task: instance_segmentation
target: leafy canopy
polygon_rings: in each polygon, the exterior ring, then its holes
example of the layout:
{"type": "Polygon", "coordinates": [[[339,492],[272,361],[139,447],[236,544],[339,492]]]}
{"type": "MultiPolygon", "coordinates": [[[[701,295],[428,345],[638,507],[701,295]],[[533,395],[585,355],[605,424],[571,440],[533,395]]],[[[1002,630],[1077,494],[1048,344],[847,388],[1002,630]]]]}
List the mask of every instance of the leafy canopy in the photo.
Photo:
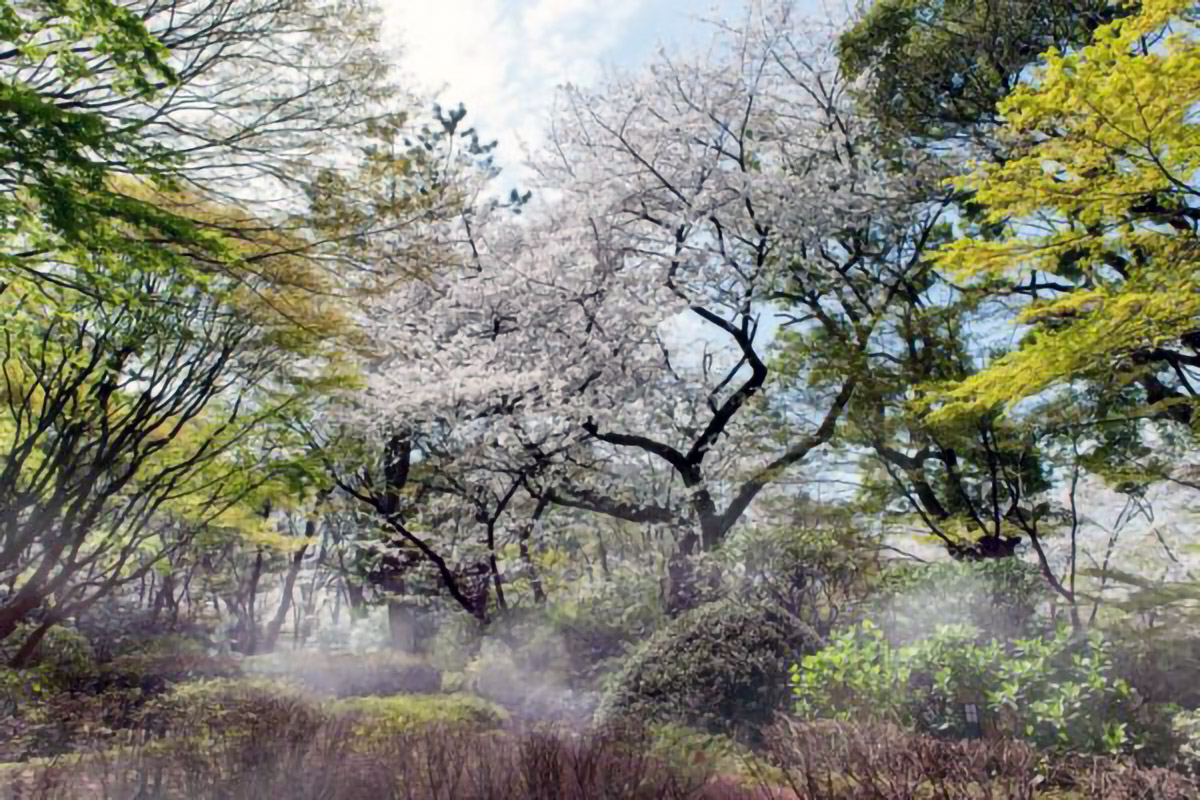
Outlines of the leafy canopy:
{"type": "Polygon", "coordinates": [[[968,236],[944,247],[935,255],[938,265],[992,292],[1005,293],[1026,280],[1048,285],[1049,297],[1037,293],[1018,318],[1032,329],[1017,349],[948,389],[944,415],[1013,403],[1079,378],[1119,386],[1137,378],[1144,365],[1189,341],[1200,313],[1200,296],[1196,292],[1198,196],[1196,177],[1200,161],[1200,131],[1194,111],[1200,99],[1200,44],[1186,28],[1194,4],[1180,0],[1147,0],[1136,14],[1097,29],[1094,43],[1074,53],[1049,52],[1034,82],[1019,88],[999,106],[1007,121],[1003,134],[1020,145],[1013,158],[1002,164],[983,164],[955,182],[961,188],[976,191],[988,222],[1003,227],[1000,237],[968,236]]]}
{"type": "Polygon", "coordinates": [[[1091,30],[1113,18],[1120,11],[1106,0],[879,0],[839,38],[839,58],[849,77],[870,76],[861,98],[872,113],[900,133],[937,139],[974,132],[977,127],[996,124],[996,103],[1016,87],[1022,71],[1047,49],[1086,41],[1091,30]]]}

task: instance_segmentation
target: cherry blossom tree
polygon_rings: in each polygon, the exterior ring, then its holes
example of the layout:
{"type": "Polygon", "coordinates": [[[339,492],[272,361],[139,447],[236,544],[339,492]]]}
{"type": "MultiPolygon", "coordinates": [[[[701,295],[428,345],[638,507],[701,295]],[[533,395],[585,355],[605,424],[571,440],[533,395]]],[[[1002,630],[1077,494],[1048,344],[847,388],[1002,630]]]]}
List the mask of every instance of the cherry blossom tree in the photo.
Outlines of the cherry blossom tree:
{"type": "Polygon", "coordinates": [[[379,298],[370,313],[380,351],[370,371],[365,420],[384,441],[401,434],[420,452],[431,474],[453,473],[476,487],[456,494],[510,498],[499,511],[569,507],[632,521],[675,526],[681,555],[717,548],[765,488],[789,473],[830,440],[856,386],[855,367],[885,330],[893,297],[912,288],[921,242],[937,219],[911,200],[937,173],[937,165],[892,144],[857,114],[833,54],[836,30],[798,18],[788,3],[753,3],[742,26],[715,25],[714,43],[704,54],[683,58],[662,56],[641,74],[614,76],[596,90],[566,87],[543,150],[531,157],[540,203],[519,218],[498,206],[463,218],[458,226],[460,264],[379,298]],[[781,373],[774,361],[773,312],[793,340],[804,340],[781,373]],[[646,492],[648,471],[658,466],[671,475],[666,491],[646,492]]]}

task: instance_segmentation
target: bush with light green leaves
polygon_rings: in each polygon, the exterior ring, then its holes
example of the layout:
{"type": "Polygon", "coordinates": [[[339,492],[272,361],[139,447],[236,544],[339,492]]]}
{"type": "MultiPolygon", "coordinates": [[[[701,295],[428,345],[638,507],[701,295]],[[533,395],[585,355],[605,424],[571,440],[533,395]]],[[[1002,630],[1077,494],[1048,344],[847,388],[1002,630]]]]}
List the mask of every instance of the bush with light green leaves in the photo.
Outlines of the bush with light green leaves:
{"type": "MultiPolygon", "coordinates": [[[[50,694],[75,690],[92,680],[98,672],[93,650],[88,640],[73,629],[56,624],[48,629],[35,650],[27,666],[17,669],[5,667],[0,669],[0,713],[13,714],[22,706],[38,701],[50,694]]],[[[23,623],[12,635],[0,643],[0,663],[7,663],[35,626],[23,623]]]]}
{"type": "Polygon", "coordinates": [[[1200,710],[1181,710],[1176,713],[1172,720],[1172,732],[1177,738],[1177,746],[1173,766],[1180,770],[1195,775],[1200,775],[1200,710]]]}
{"type": "Polygon", "coordinates": [[[1137,750],[1143,735],[1134,722],[1134,695],[1127,683],[1115,674],[1111,648],[1098,634],[1078,635],[1062,626],[1051,637],[1023,639],[1007,643],[983,638],[978,630],[966,625],[940,626],[926,640],[896,648],[876,625],[867,621],[834,637],[827,646],[791,667],[790,680],[796,713],[804,719],[879,720],[894,722],[943,736],[960,737],[977,731],[965,712],[968,703],[978,706],[980,728],[1027,741],[1037,747],[1058,752],[1120,753],[1137,750]]]}

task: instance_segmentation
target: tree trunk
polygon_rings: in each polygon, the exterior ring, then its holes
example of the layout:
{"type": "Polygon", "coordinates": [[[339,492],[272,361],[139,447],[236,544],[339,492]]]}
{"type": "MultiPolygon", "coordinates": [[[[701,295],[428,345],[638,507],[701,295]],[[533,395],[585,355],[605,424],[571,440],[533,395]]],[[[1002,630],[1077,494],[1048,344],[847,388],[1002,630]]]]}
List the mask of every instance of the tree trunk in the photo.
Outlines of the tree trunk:
{"type": "Polygon", "coordinates": [[[502,585],[503,581],[498,569],[498,563],[495,554],[493,553],[489,555],[489,567],[496,592],[497,604],[498,608],[503,609],[507,609],[507,604],[502,585]]]}
{"type": "Polygon", "coordinates": [[[299,647],[303,630],[303,598],[304,596],[303,587],[301,587],[301,602],[292,602],[292,609],[293,633],[293,647],[294,649],[299,647]]]}
{"type": "Polygon", "coordinates": [[[529,572],[531,585],[534,596],[535,602],[540,605],[545,604],[547,598],[542,583],[539,572],[536,566],[532,561],[527,542],[523,539],[519,545],[520,555],[526,567],[529,572]]]}
{"type": "Polygon", "coordinates": [[[351,610],[351,619],[360,619],[365,613],[366,602],[365,601],[365,591],[363,586],[355,583],[348,578],[344,578],[347,600],[351,610]]]}
{"type": "Polygon", "coordinates": [[[535,602],[540,605],[545,603],[546,597],[537,567],[532,560],[529,545],[529,541],[532,535],[533,529],[548,505],[548,495],[544,495],[539,500],[534,512],[528,523],[522,527],[519,539],[519,555],[530,576],[530,580],[535,602]]]}
{"type": "MultiPolygon", "coordinates": [[[[303,603],[304,623],[305,627],[303,641],[307,641],[319,623],[319,597],[318,590],[321,574],[321,568],[324,563],[325,554],[323,550],[318,553],[317,563],[314,567],[312,580],[306,594],[302,585],[301,590],[303,603]]],[[[327,581],[326,586],[321,589],[323,593],[327,588],[327,581]]]]}
{"type": "Polygon", "coordinates": [[[10,660],[9,665],[12,669],[22,669],[28,666],[38,646],[44,638],[50,628],[58,621],[56,617],[50,616],[30,633],[26,637],[17,651],[10,660]]]}
{"type": "Polygon", "coordinates": [[[334,602],[331,617],[331,624],[335,631],[339,624],[341,607],[342,593],[341,586],[335,588],[334,597],[334,602]]]}
{"type": "Polygon", "coordinates": [[[15,631],[20,624],[24,622],[29,613],[42,603],[42,597],[36,593],[24,594],[18,590],[16,597],[7,605],[0,609],[0,641],[3,641],[15,631]]]}
{"type": "Polygon", "coordinates": [[[257,591],[264,563],[263,549],[259,547],[256,552],[255,560],[248,588],[246,605],[247,611],[247,637],[242,650],[243,654],[249,656],[253,655],[257,652],[258,636],[259,632],[256,617],[256,601],[257,591]]]}
{"type": "Polygon", "coordinates": [[[195,573],[195,568],[191,567],[187,571],[182,590],[181,597],[177,599],[172,611],[172,624],[176,625],[179,621],[180,606],[185,605],[189,618],[193,617],[193,611],[190,590],[190,586],[195,573]]]}
{"type": "Polygon", "coordinates": [[[597,532],[597,539],[598,557],[604,579],[608,581],[611,577],[610,567],[609,566],[607,549],[605,545],[603,535],[597,532]]]}
{"type": "Polygon", "coordinates": [[[665,602],[669,616],[675,617],[717,598],[720,588],[721,576],[715,567],[707,573],[701,572],[694,557],[684,552],[677,552],[668,560],[667,569],[665,602]]]}
{"type": "Polygon", "coordinates": [[[172,572],[167,572],[163,577],[162,583],[155,597],[154,604],[152,611],[152,620],[157,622],[160,612],[164,609],[169,610],[176,607],[177,602],[174,595],[175,585],[174,576],[172,572]]]}
{"type": "Polygon", "coordinates": [[[400,600],[389,599],[387,603],[390,645],[393,649],[410,654],[416,653],[418,648],[418,624],[415,611],[410,604],[400,600]]]}
{"type": "Polygon", "coordinates": [[[265,652],[272,652],[276,645],[280,631],[292,604],[294,591],[296,582],[308,544],[306,543],[294,554],[285,579],[283,594],[278,608],[274,617],[269,624],[264,638],[263,647],[265,652]]]}

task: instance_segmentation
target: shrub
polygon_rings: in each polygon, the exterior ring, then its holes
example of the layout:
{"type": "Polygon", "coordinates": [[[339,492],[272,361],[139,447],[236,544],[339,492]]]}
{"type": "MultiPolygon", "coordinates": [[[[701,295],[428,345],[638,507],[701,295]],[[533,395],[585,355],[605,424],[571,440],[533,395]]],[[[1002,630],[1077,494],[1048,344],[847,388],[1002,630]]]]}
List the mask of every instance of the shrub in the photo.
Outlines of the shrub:
{"type": "Polygon", "coordinates": [[[1200,711],[1190,710],[1177,712],[1172,720],[1172,730],[1178,738],[1178,747],[1175,755],[1174,766],[1190,774],[1200,776],[1200,711]]]}
{"type": "Polygon", "coordinates": [[[385,651],[362,653],[287,652],[244,659],[244,669],[250,674],[281,677],[300,684],[316,692],[337,697],[384,696],[404,694],[437,693],[441,691],[442,679],[440,671],[418,657],[396,651],[385,651]]]}
{"type": "Polygon", "coordinates": [[[1115,655],[1119,672],[1147,701],[1157,703],[1175,703],[1186,709],[1200,708],[1200,682],[1195,679],[1200,670],[1200,637],[1180,635],[1178,627],[1171,626],[1164,631],[1137,629],[1132,626],[1121,626],[1113,629],[1118,645],[1115,655]]]}
{"type": "Polygon", "coordinates": [[[273,681],[238,679],[212,679],[187,682],[150,701],[140,714],[140,723],[148,734],[162,737],[238,740],[247,745],[262,746],[267,742],[302,740],[310,738],[325,716],[318,706],[306,700],[298,689],[273,681]]]}
{"type": "Polygon", "coordinates": [[[995,685],[988,688],[987,701],[1008,723],[1010,732],[1048,749],[1111,753],[1130,749],[1135,743],[1132,729],[1132,692],[1127,682],[1115,675],[1111,647],[1099,634],[1094,633],[1079,641],[1073,639],[1068,628],[1060,627],[1053,639],[1032,639],[1016,641],[1006,657],[1002,657],[997,664],[995,685]]]}
{"type": "Polygon", "coordinates": [[[428,641],[428,659],[431,664],[445,673],[463,672],[467,664],[478,654],[480,646],[484,639],[482,627],[475,618],[459,613],[444,613],[439,616],[437,628],[428,641]]]}
{"type": "Polygon", "coordinates": [[[174,749],[141,747],[110,752],[73,764],[43,766],[7,776],[14,796],[25,798],[82,797],[117,800],[136,797],[146,800],[254,800],[284,796],[292,800],[358,800],[390,797],[411,800],[685,800],[765,800],[769,796],[749,793],[708,793],[705,776],[692,769],[685,774],[651,755],[644,735],[635,731],[609,730],[575,734],[546,730],[498,734],[456,727],[430,726],[411,728],[374,741],[364,741],[353,735],[353,722],[338,717],[327,719],[315,736],[291,742],[267,739],[273,746],[255,754],[260,759],[251,765],[242,751],[241,739],[181,740],[174,749]]]}
{"type": "Polygon", "coordinates": [[[76,618],[75,628],[90,641],[99,661],[104,662],[123,656],[163,647],[162,642],[167,642],[169,647],[186,647],[185,641],[206,650],[213,647],[212,625],[194,620],[169,619],[134,603],[109,598],[88,608],[76,618]]]}
{"type": "Polygon", "coordinates": [[[716,774],[735,779],[742,783],[750,783],[761,770],[747,768],[754,758],[753,750],[725,735],[701,731],[674,724],[661,724],[648,727],[644,733],[651,756],[669,765],[678,772],[701,780],[709,775],[716,774]]]}
{"type": "Polygon", "coordinates": [[[756,729],[768,722],[786,699],[784,684],[789,662],[803,650],[815,646],[817,637],[800,623],[785,621],[780,615],[748,600],[730,599],[702,606],[684,615],[655,635],[628,660],[605,694],[596,718],[602,722],[630,719],[646,723],[676,723],[706,731],[753,737],[756,729]]]}
{"type": "MultiPolygon", "coordinates": [[[[71,628],[56,625],[49,627],[33,652],[29,665],[19,669],[0,667],[0,718],[5,724],[0,728],[1,754],[5,758],[23,758],[42,755],[53,755],[69,751],[84,726],[89,723],[97,724],[96,704],[77,694],[93,681],[97,671],[94,654],[87,639],[71,628]]],[[[34,629],[34,625],[21,625],[0,644],[0,663],[7,662],[34,629]]]]}
{"type": "Polygon", "coordinates": [[[527,734],[519,741],[516,762],[519,790],[512,797],[533,800],[561,800],[566,798],[620,800],[701,800],[711,771],[700,768],[683,769],[655,755],[646,731],[639,728],[610,728],[579,735],[565,735],[548,731],[537,731],[527,734]]]}
{"type": "Polygon", "coordinates": [[[625,657],[667,620],[656,594],[657,584],[633,570],[616,569],[609,578],[583,579],[545,605],[504,611],[486,631],[449,620],[434,641],[433,658],[445,669],[443,687],[462,688],[504,706],[517,719],[582,723],[591,718],[599,702],[602,682],[618,668],[625,657]]]}
{"type": "Polygon", "coordinates": [[[160,637],[151,637],[144,640],[142,649],[119,654],[99,666],[95,683],[89,690],[96,692],[116,690],[138,690],[148,697],[159,694],[185,681],[200,679],[233,679],[241,676],[242,672],[237,662],[227,656],[214,654],[200,642],[184,637],[168,635],[160,637]]]}
{"type": "Polygon", "coordinates": [[[428,725],[459,726],[475,729],[491,729],[499,727],[506,718],[505,712],[493,704],[481,698],[466,694],[346,698],[332,702],[327,706],[329,713],[352,718],[356,721],[356,736],[374,740],[428,725]]]}
{"type": "MultiPolygon", "coordinates": [[[[463,676],[463,685],[470,691],[502,706],[516,718],[533,721],[550,721],[582,723],[590,719],[598,703],[597,693],[570,688],[565,665],[538,657],[537,641],[528,645],[513,647],[499,640],[489,638],[482,643],[479,654],[468,666],[463,676]]],[[[541,629],[541,640],[554,635],[549,630],[541,629]]],[[[546,648],[539,652],[545,657],[546,648]]]]}
{"type": "Polygon", "coordinates": [[[1002,798],[1006,800],[1067,800],[1123,800],[1127,798],[1178,800],[1197,797],[1197,787],[1182,776],[1163,769],[1141,769],[1103,757],[1045,758],[1026,743],[1003,739],[977,740],[950,740],[921,735],[886,724],[866,724],[831,721],[807,722],[783,720],[768,732],[768,749],[771,760],[781,765],[785,782],[796,800],[911,800],[915,798],[1002,798]]]}
{"type": "Polygon", "coordinates": [[[235,665],[202,652],[173,652],[152,647],[147,653],[123,655],[108,663],[95,664],[90,658],[91,650],[77,633],[68,629],[47,639],[37,653],[41,660],[24,670],[0,669],[0,718],[8,717],[9,724],[3,734],[5,756],[15,758],[54,756],[101,746],[116,736],[119,730],[138,727],[143,704],[181,682],[198,677],[225,677],[238,674],[235,665]]]}
{"type": "MultiPolygon", "coordinates": [[[[74,629],[60,625],[50,626],[34,650],[28,667],[10,671],[3,684],[11,689],[18,689],[16,674],[27,683],[22,691],[35,697],[51,692],[75,691],[83,687],[96,675],[97,667],[95,655],[88,639],[74,629]]],[[[0,642],[0,663],[8,663],[21,645],[36,626],[22,623],[11,635],[0,642]]]]}
{"type": "Polygon", "coordinates": [[[843,616],[853,614],[876,588],[880,570],[878,546],[865,535],[843,520],[834,517],[811,519],[808,526],[778,528],[745,526],[721,546],[716,557],[736,583],[753,588],[757,595],[798,617],[820,634],[826,635],[843,616]]]}
{"type": "Polygon", "coordinates": [[[826,646],[789,667],[789,680],[796,712],[802,719],[828,718],[842,720],[868,719],[896,722],[907,722],[903,699],[910,681],[911,669],[899,651],[891,646],[877,626],[868,621],[835,635],[826,646]]]}
{"type": "Polygon", "coordinates": [[[769,756],[779,766],[756,787],[698,764],[660,757],[648,731],[607,729],[570,734],[553,730],[486,732],[460,727],[430,726],[410,728],[373,742],[354,737],[352,721],[334,716],[325,719],[312,737],[265,737],[268,746],[250,749],[256,761],[249,760],[243,738],[182,739],[163,746],[114,749],[81,759],[0,772],[0,790],[9,789],[7,796],[41,800],[87,797],[99,800],[253,800],[286,796],[290,800],[362,800],[366,798],[404,798],[408,800],[927,800],[958,798],[1021,800],[1123,800],[1129,798],[1176,800],[1196,797],[1196,787],[1184,777],[1167,771],[1132,768],[1104,758],[1041,760],[1027,744],[1005,741],[950,741],[915,735],[889,726],[855,726],[838,723],[784,723],[768,731],[769,756]]]}
{"type": "Polygon", "coordinates": [[[630,571],[616,570],[608,580],[594,580],[576,588],[569,599],[552,603],[546,609],[546,626],[561,645],[565,659],[565,674],[573,688],[598,688],[601,679],[619,667],[621,661],[640,643],[645,641],[667,622],[666,613],[658,598],[659,586],[648,576],[630,571]]]}
{"type": "Polygon", "coordinates": [[[553,596],[543,605],[509,609],[499,614],[486,631],[462,619],[462,614],[448,615],[432,642],[432,660],[445,671],[487,673],[496,662],[565,689],[591,691],[599,689],[607,675],[619,668],[624,658],[669,620],[658,595],[661,588],[655,576],[621,566],[605,577],[582,578],[553,596]]]}
{"type": "Polygon", "coordinates": [[[966,626],[940,626],[929,639],[899,648],[890,644],[878,627],[866,622],[835,637],[827,647],[792,666],[790,679],[797,713],[803,718],[831,717],[842,720],[878,720],[894,722],[945,736],[963,736],[971,726],[965,715],[965,703],[978,704],[982,724],[990,724],[994,733],[1014,736],[1050,750],[1113,753],[1134,748],[1132,692],[1126,682],[1115,676],[1110,647],[1097,635],[1076,639],[1068,628],[1060,628],[1052,638],[1020,640],[1007,644],[994,640],[980,642],[980,631],[966,626]]]}
{"type": "Polygon", "coordinates": [[[0,761],[22,761],[30,758],[55,757],[71,753],[95,750],[120,737],[122,728],[126,728],[135,720],[142,701],[140,695],[128,692],[107,692],[97,695],[66,693],[48,694],[10,719],[12,725],[4,737],[4,746],[0,761]]]}

